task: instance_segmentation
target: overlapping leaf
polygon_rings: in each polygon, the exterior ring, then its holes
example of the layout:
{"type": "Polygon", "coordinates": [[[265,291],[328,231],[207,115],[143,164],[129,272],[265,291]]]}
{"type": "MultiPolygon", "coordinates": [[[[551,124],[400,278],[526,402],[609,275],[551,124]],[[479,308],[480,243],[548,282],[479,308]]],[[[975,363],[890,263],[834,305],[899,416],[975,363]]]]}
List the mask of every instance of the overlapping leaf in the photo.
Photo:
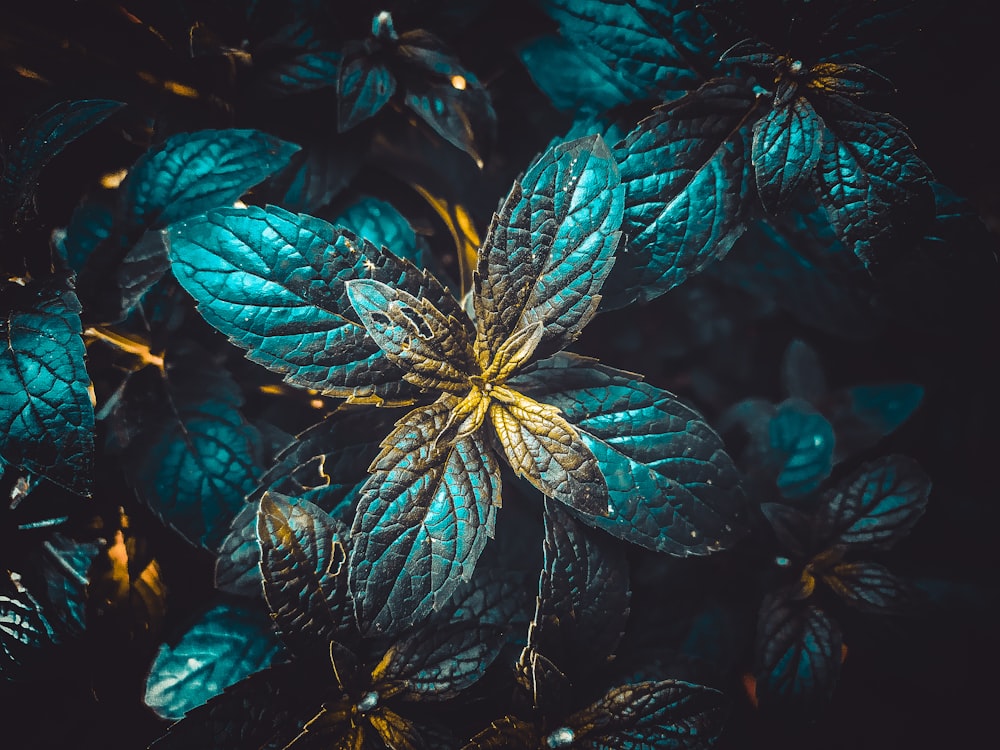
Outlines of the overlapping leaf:
{"type": "Polygon", "coordinates": [[[710,82],[678,101],[659,107],[614,148],[626,193],[623,229],[628,238],[627,250],[618,256],[616,266],[604,288],[605,308],[619,307],[635,301],[648,301],[673,288],[714,260],[725,255],[745,229],[745,214],[753,120],[759,103],[754,93],[739,82],[722,79],[710,82]]]}
{"type": "Polygon", "coordinates": [[[858,610],[878,614],[898,614],[904,612],[915,600],[913,589],[896,576],[884,566],[874,562],[862,561],[851,563],[842,563],[835,566],[831,572],[823,577],[824,582],[850,605],[858,610]]]}
{"type": "Polygon", "coordinates": [[[292,214],[275,207],[217,210],[172,226],[167,234],[174,273],[199,304],[200,311],[208,321],[248,351],[248,357],[284,375],[289,383],[358,401],[409,400],[415,392],[371,338],[347,299],[345,281],[366,278],[389,283],[417,298],[424,298],[447,315],[463,316],[456,301],[433,279],[410,264],[344,230],[308,216],[292,214]]]}
{"type": "Polygon", "coordinates": [[[500,496],[499,469],[492,454],[475,434],[443,447],[434,441],[445,425],[451,408],[446,400],[435,404],[409,413],[382,443],[382,451],[371,465],[372,476],[362,492],[352,533],[354,541],[350,566],[351,586],[361,629],[390,634],[398,633],[442,606],[463,579],[471,577],[476,562],[492,532],[500,496]]]}
{"type": "Polygon", "coordinates": [[[89,571],[100,549],[95,542],[78,542],[57,532],[44,543],[40,555],[40,569],[45,578],[47,600],[51,605],[53,614],[52,618],[64,635],[78,635],[84,632],[89,582],[89,571]]]}
{"type": "Polygon", "coordinates": [[[177,720],[194,708],[205,703],[230,686],[268,667],[279,653],[280,645],[272,630],[270,619],[260,607],[221,603],[204,612],[174,645],[162,644],[153,661],[145,686],[145,703],[160,717],[177,720]]]}
{"type": "Polygon", "coordinates": [[[89,495],[93,479],[94,412],[89,391],[90,379],[85,366],[85,348],[81,337],[80,304],[72,289],[53,283],[39,286],[29,308],[6,311],[0,321],[0,458],[79,494],[89,495]]]}
{"type": "Polygon", "coordinates": [[[391,203],[370,196],[366,196],[354,202],[338,216],[336,224],[347,228],[358,236],[367,240],[377,247],[390,249],[397,256],[410,261],[420,268],[421,248],[416,233],[408,221],[391,203]]]}
{"type": "Polygon", "coordinates": [[[18,573],[11,571],[5,571],[5,575],[0,579],[0,679],[7,681],[18,679],[19,671],[30,657],[33,651],[52,641],[54,636],[52,629],[40,605],[23,584],[18,573]]]}
{"type": "Polygon", "coordinates": [[[764,205],[772,214],[782,210],[797,190],[810,180],[820,158],[825,124],[805,97],[797,97],[787,104],[773,108],[763,117],[755,123],[752,147],[752,159],[758,193],[764,205]]]}
{"type": "Polygon", "coordinates": [[[634,375],[602,366],[591,361],[561,355],[538,364],[535,370],[512,380],[529,395],[559,408],[597,459],[608,486],[613,511],[608,517],[580,516],[586,522],[630,542],[676,555],[705,554],[729,545],[743,533],[744,502],[736,470],[721,441],[699,415],[670,394],[638,381],[634,375]]]}
{"type": "Polygon", "coordinates": [[[798,498],[809,494],[817,488],[832,470],[835,441],[833,426],[807,402],[793,398],[782,402],[777,408],[768,423],[770,450],[777,454],[781,463],[775,482],[785,498],[798,498]]]}

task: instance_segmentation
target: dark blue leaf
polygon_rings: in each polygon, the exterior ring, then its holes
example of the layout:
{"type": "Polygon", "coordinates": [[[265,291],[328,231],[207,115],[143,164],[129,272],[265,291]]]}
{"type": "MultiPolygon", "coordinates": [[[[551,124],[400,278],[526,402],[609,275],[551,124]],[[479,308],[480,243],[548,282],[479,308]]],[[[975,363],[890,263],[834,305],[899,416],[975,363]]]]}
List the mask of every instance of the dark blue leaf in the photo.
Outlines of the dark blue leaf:
{"type": "Polygon", "coordinates": [[[264,492],[269,491],[307,501],[321,508],[337,520],[349,524],[359,492],[369,477],[367,468],[379,452],[379,445],[398,418],[398,412],[386,409],[373,412],[368,408],[343,407],[296,437],[294,441],[279,453],[271,467],[262,477],[244,509],[233,520],[230,532],[221,545],[216,565],[215,581],[217,589],[244,596],[260,596],[260,548],[257,541],[256,526],[257,506],[264,492]]]}
{"type": "Polygon", "coordinates": [[[90,496],[94,443],[94,411],[89,390],[90,380],[85,367],[85,347],[81,337],[80,304],[73,290],[45,284],[38,288],[31,309],[10,311],[0,319],[0,459],[48,479],[78,494],[90,496]]]}
{"type": "Polygon", "coordinates": [[[97,200],[85,200],[74,212],[67,227],[53,236],[54,244],[70,269],[79,272],[84,266],[87,259],[93,250],[111,235],[114,216],[112,208],[97,200]]]}
{"type": "Polygon", "coordinates": [[[21,575],[6,569],[0,579],[0,680],[12,681],[21,677],[20,672],[35,650],[53,641],[54,634],[39,604],[21,582],[21,575]]]}
{"type": "Polygon", "coordinates": [[[221,603],[204,612],[174,645],[163,643],[158,650],[146,679],[144,701],[159,717],[175,720],[218,695],[227,688],[257,672],[266,669],[280,652],[280,644],[275,636],[268,615],[260,607],[221,603]]]}
{"type": "Polygon", "coordinates": [[[334,223],[344,227],[378,247],[388,249],[401,258],[408,260],[419,267],[423,265],[421,261],[421,250],[416,233],[404,216],[391,203],[369,196],[364,196],[351,204],[340,214],[334,223]]]}
{"type": "Polygon", "coordinates": [[[20,218],[32,203],[41,172],[47,164],[72,142],[105,120],[124,105],[122,102],[100,99],[65,101],[56,104],[27,123],[11,146],[4,160],[3,179],[3,192],[10,192],[13,199],[14,219],[20,218]]]}
{"type": "Polygon", "coordinates": [[[641,89],[643,95],[631,97],[632,101],[643,98],[671,99],[698,86],[722,50],[715,48],[714,33],[699,10],[673,0],[544,0],[543,9],[559,23],[562,36],[598,59],[633,87],[641,89]]]}
{"type": "Polygon", "coordinates": [[[823,581],[851,606],[862,611],[877,614],[903,614],[915,601],[915,591],[881,564],[865,561],[839,564],[828,574],[823,575],[823,581]]]}
{"type": "Polygon", "coordinates": [[[824,494],[816,519],[815,533],[816,545],[848,545],[869,550],[885,550],[906,536],[925,511],[931,487],[930,479],[913,459],[898,455],[892,455],[862,465],[857,471],[834,488],[824,494]]]}
{"type": "Polygon", "coordinates": [[[829,701],[840,674],[842,637],[839,627],[824,611],[806,601],[790,600],[788,590],[781,590],[768,595],[762,602],[758,618],[755,661],[756,697],[761,708],[777,705],[795,707],[808,713],[812,713],[829,701]]]}
{"type": "Polygon", "coordinates": [[[824,116],[827,125],[820,159],[815,176],[817,195],[840,238],[866,264],[875,261],[879,245],[893,234],[892,211],[913,201],[915,192],[928,185],[931,178],[930,170],[916,154],[914,146],[902,125],[886,114],[874,113],[841,99],[835,111],[824,116]]]}
{"type": "Polygon", "coordinates": [[[782,383],[786,393],[789,397],[803,400],[815,405],[819,403],[826,397],[828,388],[825,375],[815,350],[800,339],[794,339],[786,348],[782,363],[782,383]]]}
{"type": "Polygon", "coordinates": [[[579,47],[559,36],[543,36],[527,43],[518,50],[519,56],[538,88],[542,90],[556,108],[580,114],[599,112],[643,98],[643,89],[610,67],[596,54],[584,47],[579,47]]]}
{"type": "Polygon", "coordinates": [[[337,81],[338,109],[338,131],[342,133],[353,128],[362,122],[372,117],[386,105],[396,90],[396,79],[386,66],[372,56],[367,44],[356,42],[346,46],[340,63],[337,81]]]}
{"type": "Polygon", "coordinates": [[[46,582],[46,597],[52,608],[52,620],[64,634],[77,636],[84,631],[90,568],[99,552],[99,544],[92,542],[77,542],[56,532],[48,541],[43,543],[40,566],[46,582]]]}
{"type": "Polygon", "coordinates": [[[150,366],[131,378],[126,389],[126,410],[118,418],[133,421],[135,433],[126,437],[124,469],[139,497],[165,522],[192,543],[214,552],[247,495],[255,487],[264,461],[264,449],[259,431],[241,415],[242,393],[226,370],[212,363],[201,349],[179,350],[174,357],[168,353],[165,371],[150,366]]]}
{"type": "Polygon", "coordinates": [[[557,502],[545,497],[545,534],[543,546],[544,559],[536,608],[521,661],[522,670],[529,668],[528,658],[533,650],[543,654],[573,680],[603,667],[613,656],[628,620],[630,595],[628,565],[623,547],[608,537],[585,527],[557,502]]]}
{"type": "Polygon", "coordinates": [[[469,154],[481,169],[496,138],[496,115],[489,93],[474,73],[464,67],[458,59],[444,50],[440,41],[424,31],[402,33],[396,55],[405,89],[404,102],[439,135],[453,145],[469,154]]]}
{"type": "Polygon", "coordinates": [[[748,183],[752,120],[759,99],[739,82],[716,80],[677,101],[657,108],[652,115],[646,118],[614,149],[626,193],[623,229],[629,240],[625,251],[618,254],[616,266],[604,287],[606,309],[658,297],[727,252],[745,229],[744,216],[748,183]]]}
{"type": "Polygon", "coordinates": [[[883,437],[893,432],[909,419],[921,404],[924,393],[923,386],[911,383],[887,383],[883,384],[857,386],[839,391],[833,396],[830,414],[838,440],[837,458],[844,458],[853,455],[874,445],[883,437]]]}
{"type": "Polygon", "coordinates": [[[777,213],[786,207],[791,196],[810,179],[820,157],[825,126],[813,107],[804,97],[797,97],[787,104],[774,107],[763,117],[755,123],[752,147],[752,157],[758,193],[765,208],[772,213],[777,213]]]}
{"type": "Polygon", "coordinates": [[[262,553],[260,565],[264,595],[278,634],[295,658],[307,660],[321,658],[328,653],[331,641],[351,643],[357,640],[357,629],[347,584],[347,530],[318,507],[306,501],[268,492],[261,498],[257,519],[257,534],[262,553]]]}
{"type": "Polygon", "coordinates": [[[361,630],[395,635],[444,606],[462,580],[469,579],[493,529],[500,496],[500,473],[492,453],[474,433],[449,445],[438,445],[436,439],[444,427],[454,404],[440,402],[418,409],[403,417],[382,443],[383,450],[371,465],[372,477],[363,489],[352,531],[353,545],[350,563],[350,584],[361,630]]]}
{"type": "Polygon", "coordinates": [[[730,545],[744,533],[744,501],[738,474],[719,437],[698,414],[671,394],[638,381],[634,375],[571,356],[559,355],[539,363],[534,371],[510,380],[511,385],[531,396],[559,408],[595,456],[607,483],[613,512],[607,517],[581,515],[582,520],[631,543],[676,555],[705,554],[730,545]]]}
{"type": "Polygon", "coordinates": [[[447,315],[463,316],[457,302],[436,280],[395,256],[381,251],[346,230],[308,216],[292,214],[276,207],[218,210],[172,226],[167,234],[174,274],[196,301],[205,319],[246,350],[250,358],[285,376],[289,383],[357,401],[409,401],[415,392],[368,334],[347,297],[345,282],[366,277],[387,283],[420,298],[424,298],[447,315]]]}
{"type": "Polygon", "coordinates": [[[600,289],[612,266],[622,218],[623,194],[617,169],[600,135],[559,144],[544,153],[514,185],[491,225],[479,257],[473,301],[477,319],[477,350],[493,353],[514,333],[540,321],[544,325],[543,336],[534,353],[535,359],[560,350],[576,339],[597,310],[600,289]]]}
{"type": "Polygon", "coordinates": [[[769,445],[779,462],[780,468],[776,481],[779,490],[784,497],[791,499],[803,497],[815,490],[832,471],[835,440],[833,428],[827,419],[806,402],[800,399],[791,398],[779,405],[769,424],[769,445]]]}
{"type": "Polygon", "coordinates": [[[567,718],[547,736],[544,746],[549,748],[569,746],[602,749],[639,750],[643,748],[666,748],[670,750],[694,750],[712,746],[722,731],[728,707],[723,694],[713,689],[677,680],[662,680],[636,683],[613,688],[591,705],[567,718]]]}
{"type": "Polygon", "coordinates": [[[293,155],[288,166],[269,180],[255,192],[261,196],[261,202],[277,204],[290,211],[314,214],[324,207],[348,185],[357,173],[367,150],[368,136],[360,131],[354,131],[349,135],[306,145],[301,151],[293,155]]]}

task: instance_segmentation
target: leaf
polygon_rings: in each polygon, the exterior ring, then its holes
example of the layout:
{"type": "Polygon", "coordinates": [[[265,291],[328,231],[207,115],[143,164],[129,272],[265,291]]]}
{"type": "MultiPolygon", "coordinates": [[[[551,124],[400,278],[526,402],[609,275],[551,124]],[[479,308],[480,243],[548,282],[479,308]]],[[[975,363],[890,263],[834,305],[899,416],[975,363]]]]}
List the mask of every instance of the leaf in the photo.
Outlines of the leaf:
{"type": "Polygon", "coordinates": [[[491,224],[479,258],[473,299],[478,331],[476,351],[494,353],[515,332],[540,321],[544,327],[543,337],[534,354],[538,359],[559,350],[573,342],[597,311],[600,289],[610,270],[619,238],[623,193],[614,161],[600,136],[591,136],[555,145],[536,160],[522,179],[516,182],[491,224]]]}
{"type": "Polygon", "coordinates": [[[548,35],[530,41],[518,48],[518,55],[536,85],[548,98],[557,109],[581,114],[601,111],[642,98],[643,92],[642,88],[613,69],[588,49],[579,47],[559,36],[548,35]]]}
{"type": "Polygon", "coordinates": [[[260,565],[265,599],[280,637],[295,657],[307,660],[328,652],[330,641],[352,642],[358,638],[347,584],[346,563],[347,531],[319,508],[307,501],[288,498],[268,491],[260,500],[257,524],[257,533],[262,552],[260,565]]]}
{"type": "Polygon", "coordinates": [[[318,45],[303,44],[301,40],[288,40],[290,46],[279,51],[272,48],[278,46],[273,42],[267,45],[262,42],[254,52],[255,68],[263,62],[264,69],[258,79],[259,84],[268,95],[280,97],[316,91],[337,85],[342,56],[340,50],[324,49],[318,45]],[[273,59],[280,54],[282,59],[273,59]]]}
{"type": "Polygon", "coordinates": [[[265,472],[244,508],[232,522],[230,532],[220,547],[215,574],[216,588],[237,595],[260,596],[260,548],[257,541],[257,509],[261,496],[268,491],[313,503],[339,521],[350,524],[359,492],[369,478],[367,468],[378,454],[379,445],[398,417],[398,411],[386,409],[373,412],[366,408],[342,407],[302,433],[277,456],[269,470],[265,472]]]}
{"type": "Polygon", "coordinates": [[[803,400],[815,405],[827,396],[828,388],[825,375],[816,351],[800,339],[794,339],[786,348],[782,363],[782,383],[785,391],[790,398],[803,400]]]}
{"type": "Polygon", "coordinates": [[[348,229],[377,247],[390,249],[396,256],[410,261],[419,267],[421,266],[421,247],[414,229],[407,220],[391,203],[365,195],[354,202],[340,214],[335,223],[348,229]]]}
{"type": "Polygon", "coordinates": [[[780,463],[780,470],[776,479],[777,487],[783,496],[790,499],[804,497],[816,489],[832,471],[835,440],[833,426],[806,401],[792,398],[780,403],[768,425],[770,450],[775,452],[780,463]]]}
{"type": "Polygon", "coordinates": [[[533,750],[541,746],[543,740],[539,735],[537,728],[531,723],[513,716],[506,716],[491,723],[490,727],[481,731],[471,738],[467,744],[463,746],[463,750],[505,750],[509,748],[521,748],[533,750]]]}
{"type": "Polygon", "coordinates": [[[52,283],[37,286],[29,309],[9,310],[0,320],[0,454],[2,460],[44,477],[77,494],[89,496],[93,480],[94,414],[89,388],[90,380],[85,367],[85,348],[81,337],[80,304],[72,289],[52,283]]]}
{"type": "Polygon", "coordinates": [[[883,113],[873,113],[846,100],[838,100],[837,111],[824,117],[827,126],[815,180],[817,195],[838,235],[866,265],[876,262],[879,245],[893,232],[891,211],[913,202],[915,192],[927,186],[932,176],[928,167],[919,158],[902,124],[883,113]]]}
{"type": "Polygon", "coordinates": [[[255,190],[255,194],[264,202],[278,204],[288,211],[314,213],[330,203],[332,199],[345,189],[357,173],[367,150],[369,135],[358,130],[348,135],[306,144],[303,149],[292,156],[287,167],[276,174],[255,190]]]}
{"type": "MultiPolygon", "coordinates": [[[[696,87],[721,50],[714,50],[714,33],[698,9],[684,7],[684,3],[649,0],[575,0],[545,0],[542,7],[559,25],[562,36],[599,59],[619,76],[641,90],[643,96],[662,100],[675,98],[696,87]]],[[[630,102],[644,97],[633,96],[630,102]]]]}
{"type": "Polygon", "coordinates": [[[287,165],[299,147],[260,131],[247,129],[212,130],[208,129],[174,135],[138,159],[122,186],[122,212],[126,218],[126,231],[130,233],[136,228],[160,228],[218,207],[230,205],[245,194],[247,190],[287,165]]]}
{"type": "Polygon", "coordinates": [[[489,93],[474,73],[462,65],[458,58],[448,53],[441,41],[426,31],[416,30],[400,34],[396,57],[400,78],[405,89],[404,103],[432,128],[439,136],[471,156],[481,170],[489,155],[496,137],[496,114],[489,93]]]}
{"type": "Polygon", "coordinates": [[[510,380],[510,386],[559,409],[597,459],[608,486],[613,512],[607,517],[581,515],[581,520],[628,542],[675,555],[706,554],[731,544],[744,533],[744,502],[737,471],[720,438],[697,413],[666,392],[638,381],[635,375],[599,365],[592,361],[563,354],[538,363],[533,371],[510,380]]]}
{"type": "Polygon", "coordinates": [[[269,617],[258,607],[221,603],[205,611],[173,646],[163,643],[158,650],[145,683],[145,702],[159,717],[176,720],[194,708],[205,703],[230,686],[268,667],[279,652],[281,646],[274,636],[269,617]]]}
{"type": "Polygon", "coordinates": [[[834,488],[825,493],[816,517],[815,540],[826,545],[847,545],[868,550],[885,550],[907,535],[925,511],[931,487],[930,479],[913,459],[899,455],[891,455],[865,464],[834,488]]]}
{"type": "Polygon", "coordinates": [[[418,409],[403,417],[382,443],[382,451],[369,468],[373,475],[363,489],[352,530],[353,546],[350,562],[350,586],[361,631],[396,635],[444,605],[462,580],[468,580],[493,528],[500,497],[499,468],[491,452],[474,433],[446,446],[439,446],[435,439],[445,426],[452,407],[447,399],[418,409]]]}
{"type": "Polygon", "coordinates": [[[516,475],[525,478],[542,493],[586,514],[601,517],[607,516],[610,511],[608,488],[595,455],[570,424],[552,407],[522,396],[506,389],[496,388],[494,394],[506,392],[513,397],[499,398],[490,405],[489,414],[499,443],[516,475]]]}
{"type": "Polygon", "coordinates": [[[915,597],[912,589],[883,566],[872,562],[863,561],[850,563],[841,563],[835,566],[830,574],[823,576],[823,581],[828,585],[847,603],[858,610],[875,614],[902,614],[913,604],[915,597]]]}
{"type": "Polygon", "coordinates": [[[211,551],[217,549],[247,495],[254,488],[266,456],[260,432],[245,420],[240,410],[243,400],[240,388],[226,370],[211,361],[203,350],[178,346],[174,355],[167,353],[165,370],[149,367],[131,377],[126,387],[124,412],[116,418],[135,421],[136,433],[125,436],[125,472],[140,499],[165,523],[174,528],[190,542],[211,551]]]}
{"type": "Polygon", "coordinates": [[[337,78],[338,114],[338,132],[343,133],[372,117],[385,106],[395,92],[397,84],[394,76],[385,65],[373,58],[367,44],[356,41],[345,46],[340,64],[337,78]]]}
{"type": "Polygon", "coordinates": [[[53,610],[52,620],[66,635],[78,636],[84,631],[90,568],[99,552],[99,544],[92,542],[78,542],[58,532],[42,544],[40,569],[45,578],[47,599],[53,610]]]}
{"type": "Polygon", "coordinates": [[[14,222],[23,219],[33,201],[41,173],[45,166],[75,140],[105,120],[126,104],[121,102],[102,99],[59,102],[30,120],[18,134],[4,159],[3,180],[3,191],[11,196],[14,222]]]}
{"type": "Polygon", "coordinates": [[[98,200],[84,200],[75,210],[65,230],[53,232],[54,244],[70,269],[78,273],[84,266],[91,252],[111,235],[114,217],[114,213],[111,207],[98,200]]]}
{"type": "Polygon", "coordinates": [[[453,697],[479,680],[498,654],[503,640],[498,636],[502,631],[494,626],[465,621],[448,623],[429,630],[420,630],[390,647],[372,673],[372,680],[391,691],[402,691],[400,698],[406,700],[445,700],[453,697]]]}
{"type": "Polygon", "coordinates": [[[788,599],[788,591],[780,590],[768,595],[761,604],[757,625],[755,674],[758,700],[762,708],[776,704],[795,706],[809,713],[813,713],[830,699],[840,674],[842,637],[839,627],[824,611],[809,603],[788,599]]]}
{"type": "Polygon", "coordinates": [[[781,503],[769,502],[760,504],[760,508],[775,534],[782,550],[800,560],[807,560],[810,551],[807,547],[810,543],[810,537],[812,516],[795,507],[781,503]]]}
{"type": "Polygon", "coordinates": [[[786,207],[791,196],[810,179],[819,161],[825,125],[808,100],[800,95],[787,104],[775,107],[754,124],[754,135],[752,143],[752,157],[758,193],[765,208],[772,213],[777,213],[786,207]]]}
{"type": "Polygon", "coordinates": [[[467,316],[446,316],[425,299],[419,299],[403,291],[374,280],[360,279],[346,282],[347,296],[371,337],[391,362],[401,369],[406,381],[422,388],[438,391],[463,392],[469,389],[469,377],[474,371],[474,359],[471,334],[472,325],[467,316]]]}
{"type": "Polygon", "coordinates": [[[612,309],[637,301],[646,302],[670,290],[714,260],[723,257],[746,229],[744,217],[749,187],[746,165],[750,158],[751,126],[759,102],[753,93],[739,83],[722,79],[710,82],[679,100],[660,106],[642,122],[614,149],[626,195],[622,228],[629,240],[625,250],[617,255],[616,266],[604,287],[604,309],[612,309]]]}
{"type": "Polygon", "coordinates": [[[167,234],[174,275],[194,298],[207,321],[248,351],[248,357],[285,376],[288,383],[356,401],[408,401],[415,392],[368,334],[347,298],[345,281],[362,278],[387,282],[419,299],[424,298],[444,314],[459,317],[460,307],[435,279],[392,254],[381,251],[346,230],[305,215],[295,215],[273,206],[266,209],[251,206],[244,210],[234,209],[218,210],[172,226],[167,234]]]}
{"type": "Polygon", "coordinates": [[[564,723],[569,735],[560,727],[547,736],[546,747],[559,747],[570,743],[557,744],[557,739],[572,738],[574,746],[586,748],[636,748],[643,747],[696,749],[711,746],[721,733],[727,711],[723,695],[714,689],[676,680],[663,680],[636,683],[613,688],[593,704],[567,718],[564,723]]]}
{"type": "Polygon", "coordinates": [[[575,682],[581,677],[604,666],[613,656],[628,620],[630,595],[628,563],[623,548],[601,533],[586,528],[556,503],[546,497],[544,502],[545,514],[544,559],[536,608],[521,661],[522,670],[530,666],[526,660],[531,651],[538,651],[558,666],[575,682]]]}
{"type": "Polygon", "coordinates": [[[34,650],[52,642],[54,634],[39,604],[21,582],[21,575],[8,569],[5,576],[0,577],[0,677],[5,681],[11,681],[19,678],[19,672],[30,658],[34,650]]]}
{"type": "Polygon", "coordinates": [[[874,445],[883,437],[893,432],[908,420],[919,407],[923,399],[924,387],[913,383],[887,383],[851,387],[835,394],[830,408],[833,425],[838,438],[837,458],[843,458],[856,454],[874,445]]]}

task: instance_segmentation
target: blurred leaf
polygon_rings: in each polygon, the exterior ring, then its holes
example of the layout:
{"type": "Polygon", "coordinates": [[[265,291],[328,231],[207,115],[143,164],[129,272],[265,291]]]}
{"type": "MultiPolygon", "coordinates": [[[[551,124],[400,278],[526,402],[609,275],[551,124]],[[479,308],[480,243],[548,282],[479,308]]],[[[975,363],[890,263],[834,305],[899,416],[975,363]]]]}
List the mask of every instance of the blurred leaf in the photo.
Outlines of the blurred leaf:
{"type": "Polygon", "coordinates": [[[904,614],[915,600],[914,591],[885,567],[876,563],[864,561],[837,564],[830,573],[823,576],[823,581],[851,606],[862,611],[877,614],[904,614]]]}
{"type": "MultiPolygon", "coordinates": [[[[23,309],[6,309],[0,321],[0,446],[0,459],[46,478],[75,493],[89,497],[93,481],[94,413],[90,391],[90,379],[85,366],[85,348],[81,336],[80,303],[71,287],[57,282],[35,283],[23,309]]],[[[5,297],[14,303],[14,294],[4,289],[5,297]]]]}
{"type": "Polygon", "coordinates": [[[833,404],[830,409],[832,422],[838,437],[838,458],[854,455],[874,445],[883,437],[893,432],[908,420],[919,407],[923,399],[924,387],[913,383],[887,383],[857,386],[840,391],[833,395],[833,404]]]}
{"type": "Polygon", "coordinates": [[[768,425],[770,450],[774,451],[780,463],[780,469],[776,481],[778,488],[783,496],[790,499],[804,497],[816,489],[832,471],[835,439],[833,428],[827,420],[808,403],[799,399],[792,398],[780,403],[768,425]]]}
{"type": "Polygon", "coordinates": [[[348,186],[359,170],[368,147],[368,136],[360,131],[354,131],[346,135],[305,144],[302,150],[292,155],[288,165],[260,186],[255,192],[262,202],[273,203],[293,212],[316,213],[348,186]]]}
{"type": "Polygon", "coordinates": [[[56,247],[70,269],[78,273],[84,266],[92,251],[111,236],[114,219],[114,211],[110,205],[105,205],[106,201],[86,199],[82,202],[73,213],[69,223],[62,232],[55,232],[53,238],[56,247]]]}
{"type": "Polygon", "coordinates": [[[399,257],[408,260],[418,267],[422,267],[421,250],[416,233],[403,215],[391,203],[368,196],[364,196],[351,204],[340,214],[335,223],[348,228],[353,233],[380,248],[387,248],[399,257]]]}
{"type": "Polygon", "coordinates": [[[816,351],[800,339],[794,339],[786,348],[782,363],[782,384],[787,395],[793,399],[800,399],[816,405],[827,395],[828,388],[824,372],[816,351]]]}
{"type": "Polygon", "coordinates": [[[847,545],[868,550],[885,550],[907,535],[925,511],[931,488],[931,480],[913,459],[899,455],[891,455],[865,464],[835,487],[824,494],[815,522],[815,538],[818,543],[829,545],[847,545]]]}
{"type": "Polygon", "coordinates": [[[274,634],[269,617],[259,607],[221,603],[204,612],[174,645],[161,644],[146,679],[144,701],[159,717],[176,720],[182,718],[187,712],[215,697],[228,687],[253,674],[267,668],[280,650],[280,645],[274,634]]]}
{"type": "Polygon", "coordinates": [[[47,599],[53,609],[53,623],[65,634],[76,636],[84,632],[90,568],[99,551],[99,545],[93,542],[79,542],[56,532],[42,547],[40,568],[45,578],[47,599]]]}
{"type": "Polygon", "coordinates": [[[613,511],[608,517],[580,516],[581,520],[629,542],[674,555],[706,554],[731,544],[744,533],[744,498],[739,486],[739,476],[718,435],[696,413],[671,394],[640,382],[634,374],[618,371],[572,355],[559,355],[539,363],[533,371],[513,378],[510,384],[560,410],[596,457],[607,482],[613,511]]]}

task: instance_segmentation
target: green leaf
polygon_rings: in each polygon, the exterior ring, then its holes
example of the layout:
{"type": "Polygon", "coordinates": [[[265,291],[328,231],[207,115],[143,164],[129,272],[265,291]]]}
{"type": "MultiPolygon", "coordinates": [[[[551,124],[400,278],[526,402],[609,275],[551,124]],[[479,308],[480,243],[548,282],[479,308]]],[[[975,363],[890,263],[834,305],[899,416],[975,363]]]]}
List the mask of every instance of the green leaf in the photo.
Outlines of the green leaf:
{"type": "Polygon", "coordinates": [[[424,298],[446,315],[458,317],[461,313],[457,303],[436,280],[388,252],[383,252],[346,230],[308,216],[291,214],[277,207],[218,210],[172,226],[167,235],[175,276],[196,300],[205,319],[248,351],[248,357],[279,373],[291,384],[358,401],[410,401],[416,392],[368,334],[346,295],[346,281],[364,278],[385,282],[419,299],[424,298]]]}
{"type": "Polygon", "coordinates": [[[539,358],[555,352],[573,342],[596,312],[600,289],[612,266],[622,218],[623,194],[615,162],[600,136],[590,136],[556,145],[544,153],[512,188],[491,225],[479,257],[473,300],[478,326],[477,351],[495,353],[513,333],[540,321],[544,327],[543,337],[534,355],[539,358]]]}
{"type": "Polygon", "coordinates": [[[752,143],[752,159],[758,192],[765,209],[774,214],[784,209],[795,192],[811,178],[820,157],[825,124],[805,97],[796,97],[791,102],[773,108],[763,117],[754,124],[754,135],[752,143]]]}
{"type": "Polygon", "coordinates": [[[373,474],[363,490],[352,531],[353,543],[350,564],[350,585],[361,630],[395,635],[444,606],[462,580],[469,579],[493,529],[500,494],[500,473],[494,456],[475,434],[445,446],[435,443],[451,412],[453,398],[419,408],[402,418],[382,443],[382,451],[369,468],[373,474]]]}
{"type": "Polygon", "coordinates": [[[81,335],[80,304],[72,289],[53,283],[38,286],[28,308],[8,311],[0,320],[0,459],[33,474],[40,475],[78,494],[89,496],[93,480],[94,412],[89,391],[90,381],[85,365],[85,348],[81,335]]]}
{"type": "Polygon", "coordinates": [[[622,228],[629,240],[625,251],[618,254],[615,268],[604,287],[605,309],[620,307],[635,301],[645,302],[663,294],[726,253],[745,230],[751,139],[751,128],[759,104],[755,94],[740,83],[719,78],[677,101],[660,106],[614,148],[626,194],[622,228]]]}
{"type": "Polygon", "coordinates": [[[257,534],[262,553],[260,565],[265,599],[279,635],[295,658],[308,660],[327,653],[330,641],[352,642],[358,638],[347,584],[346,563],[347,531],[319,508],[305,500],[296,500],[268,492],[261,497],[257,519],[257,534]]]}
{"type": "Polygon", "coordinates": [[[273,632],[270,620],[260,608],[236,604],[221,603],[204,612],[174,645],[161,644],[146,679],[144,701],[159,717],[177,720],[189,711],[213,698],[228,687],[253,674],[267,668],[279,652],[280,645],[273,632]]]}
{"type": "Polygon", "coordinates": [[[736,468],[724,449],[723,442],[698,414],[670,394],[639,381],[635,375],[599,365],[591,360],[561,354],[537,364],[533,371],[510,380],[510,386],[559,409],[597,459],[608,486],[613,512],[607,517],[581,516],[582,520],[628,542],[676,555],[705,554],[733,544],[745,531],[744,501],[736,468]]]}
{"type": "Polygon", "coordinates": [[[816,517],[814,533],[817,544],[834,545],[848,545],[869,550],[885,550],[907,535],[925,511],[931,488],[931,480],[913,459],[899,455],[891,455],[865,464],[834,488],[825,493],[816,517]]]}

